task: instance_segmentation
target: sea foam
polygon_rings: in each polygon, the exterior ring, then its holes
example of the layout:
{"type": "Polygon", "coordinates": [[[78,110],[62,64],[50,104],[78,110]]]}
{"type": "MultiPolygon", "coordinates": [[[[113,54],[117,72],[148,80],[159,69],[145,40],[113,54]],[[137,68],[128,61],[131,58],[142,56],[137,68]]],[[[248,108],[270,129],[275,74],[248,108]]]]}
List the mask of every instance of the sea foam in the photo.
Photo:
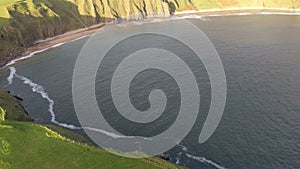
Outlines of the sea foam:
{"type": "MultiPolygon", "coordinates": [[[[180,146],[183,152],[184,152],[185,156],[189,158],[197,161],[202,163],[210,165],[218,169],[226,169],[226,168],[222,166],[211,160],[210,160],[205,157],[203,157],[191,155],[188,151],[187,147],[186,147],[182,145],[178,144],[179,148],[180,146]]],[[[176,160],[179,162],[179,159],[176,160]]]]}
{"type": "Polygon", "coordinates": [[[8,77],[7,76],[8,85],[12,84],[14,76],[15,76],[16,70],[14,67],[9,67],[10,71],[10,73],[8,77]]]}
{"type": "Polygon", "coordinates": [[[14,59],[7,63],[4,67],[12,66],[13,65],[19,61],[24,60],[30,58],[39,53],[41,53],[50,49],[58,47],[63,45],[69,43],[80,40],[81,39],[91,36],[93,35],[84,35],[86,36],[82,36],[78,38],[68,41],[56,44],[47,48],[46,48],[39,50],[33,52],[28,55],[18,58],[14,59]]]}
{"type": "Polygon", "coordinates": [[[152,140],[150,139],[145,137],[137,136],[127,136],[121,135],[111,132],[96,128],[88,127],[82,127],[76,126],[72,124],[68,124],[59,122],[56,120],[56,115],[54,109],[54,104],[55,104],[54,100],[50,98],[48,94],[45,90],[44,87],[36,83],[35,83],[30,79],[21,75],[17,74],[16,71],[15,67],[9,67],[10,69],[10,74],[8,78],[7,79],[10,85],[11,84],[12,84],[14,76],[15,77],[19,79],[25,84],[31,87],[32,91],[32,92],[40,94],[42,98],[47,100],[48,104],[48,110],[50,113],[51,118],[51,122],[59,126],[73,130],[77,130],[84,129],[91,131],[97,132],[115,139],[132,139],[139,138],[147,140],[152,140]]]}
{"type": "Polygon", "coordinates": [[[218,164],[212,161],[207,159],[204,157],[194,156],[187,153],[186,152],[186,156],[189,158],[193,159],[202,163],[210,164],[211,165],[218,169],[226,169],[225,167],[221,166],[218,164]]]}

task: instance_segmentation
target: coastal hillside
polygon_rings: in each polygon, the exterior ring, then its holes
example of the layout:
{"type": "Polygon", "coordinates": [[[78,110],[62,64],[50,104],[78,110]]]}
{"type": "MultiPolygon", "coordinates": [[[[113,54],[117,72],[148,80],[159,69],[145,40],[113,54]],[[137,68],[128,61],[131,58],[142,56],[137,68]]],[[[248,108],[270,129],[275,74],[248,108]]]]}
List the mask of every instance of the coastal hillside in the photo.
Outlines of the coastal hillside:
{"type": "Polygon", "coordinates": [[[168,16],[176,11],[195,10],[218,9],[228,9],[235,8],[240,9],[251,8],[268,9],[270,8],[275,9],[279,8],[292,11],[300,10],[300,0],[253,0],[251,1],[245,0],[162,0],[0,0],[0,66],[2,66],[10,60],[18,56],[22,55],[27,47],[32,45],[38,40],[62,34],[68,31],[81,28],[85,28],[98,23],[111,21],[116,18],[137,19],[153,16],[168,16]]]}
{"type": "Polygon", "coordinates": [[[26,113],[20,103],[21,98],[13,97],[7,92],[0,90],[0,169],[17,169],[21,168],[26,169],[39,168],[48,169],[71,168],[76,168],[80,169],[85,168],[95,168],[99,169],[110,168],[134,168],[138,169],[142,168],[153,169],[164,169],[162,168],[175,169],[182,168],[166,161],[155,157],[142,159],[134,159],[122,157],[109,153],[102,149],[92,146],[81,136],[59,127],[55,126],[45,126],[35,123],[26,113]]]}

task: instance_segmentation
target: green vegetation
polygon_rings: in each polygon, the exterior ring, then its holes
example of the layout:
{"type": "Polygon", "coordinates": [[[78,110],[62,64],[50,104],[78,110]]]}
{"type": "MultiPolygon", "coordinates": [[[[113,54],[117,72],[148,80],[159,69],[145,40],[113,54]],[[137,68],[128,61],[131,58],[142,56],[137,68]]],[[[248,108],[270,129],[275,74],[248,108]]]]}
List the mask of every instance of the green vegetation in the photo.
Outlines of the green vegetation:
{"type": "Polygon", "coordinates": [[[6,5],[18,2],[22,1],[24,0],[1,0],[0,5],[6,5]]]}
{"type": "Polygon", "coordinates": [[[0,108],[0,121],[4,121],[5,119],[5,114],[6,114],[4,109],[1,107],[0,108]]]}
{"type": "Polygon", "coordinates": [[[34,123],[25,113],[22,107],[19,107],[20,103],[17,99],[11,96],[10,94],[0,90],[0,162],[0,169],[32,169],[36,168],[49,169],[59,169],[67,168],[82,169],[82,168],[89,169],[100,168],[110,169],[120,168],[141,169],[153,169],[166,168],[171,169],[182,168],[180,167],[158,158],[132,159],[119,156],[110,153],[102,149],[89,145],[88,143],[83,137],[73,133],[60,127],[49,125],[45,126],[34,123]],[[20,119],[24,121],[14,121],[20,119]]]}
{"type": "Polygon", "coordinates": [[[36,40],[43,39],[64,33],[71,30],[87,27],[101,22],[110,21],[115,18],[128,18],[135,19],[154,14],[163,14],[168,15],[176,11],[189,10],[216,9],[239,8],[279,8],[291,10],[300,10],[300,0],[258,0],[254,1],[242,0],[162,0],[88,0],[1,0],[0,5],[0,66],[2,66],[9,60],[19,55],[23,52],[23,47],[27,47],[33,44],[36,40]],[[6,50],[15,48],[9,51],[6,50]]]}
{"type": "Polygon", "coordinates": [[[25,169],[41,168],[45,169],[74,168],[83,169],[81,168],[89,169],[87,168],[94,169],[109,168],[113,169],[120,168],[152,169],[159,168],[180,168],[172,164],[155,158],[149,159],[133,159],[121,157],[93,147],[81,144],[76,144],[47,128],[33,123],[27,123],[6,121],[0,123],[0,167],[7,169],[11,168],[16,169],[22,168],[25,169]],[[158,161],[158,164],[154,163],[152,160],[158,161]]]}
{"type": "Polygon", "coordinates": [[[77,134],[76,134],[73,132],[67,129],[62,128],[62,127],[51,125],[46,125],[44,126],[51,130],[55,132],[60,134],[62,136],[71,140],[73,140],[77,142],[77,143],[86,144],[93,146],[95,145],[91,145],[91,144],[88,140],[81,135],[77,134]]]}
{"type": "MultiPolygon", "coordinates": [[[[15,121],[32,121],[32,119],[27,115],[22,106],[20,102],[14,97],[13,97],[8,93],[2,90],[0,90],[0,106],[2,110],[5,110],[5,118],[6,120],[15,121]]],[[[0,114],[2,114],[1,112],[0,110],[0,114]]]]}
{"type": "MultiPolygon", "coordinates": [[[[71,30],[87,27],[101,22],[110,21],[115,18],[126,18],[137,19],[148,14],[163,14],[168,15],[176,11],[189,10],[216,9],[241,8],[279,8],[291,10],[300,10],[300,0],[258,0],[254,1],[242,0],[146,0],[49,0],[0,0],[0,67],[4,65],[8,60],[18,56],[23,52],[23,48],[32,45],[36,40],[43,39],[64,33],[71,30]]],[[[19,168],[81,168],[172,168],[179,168],[177,166],[157,158],[137,159],[131,159],[117,156],[109,153],[101,149],[91,146],[87,140],[81,136],[73,133],[60,127],[48,125],[44,126],[36,124],[26,113],[23,108],[18,99],[13,97],[8,93],[0,90],[0,169],[19,168]]]]}

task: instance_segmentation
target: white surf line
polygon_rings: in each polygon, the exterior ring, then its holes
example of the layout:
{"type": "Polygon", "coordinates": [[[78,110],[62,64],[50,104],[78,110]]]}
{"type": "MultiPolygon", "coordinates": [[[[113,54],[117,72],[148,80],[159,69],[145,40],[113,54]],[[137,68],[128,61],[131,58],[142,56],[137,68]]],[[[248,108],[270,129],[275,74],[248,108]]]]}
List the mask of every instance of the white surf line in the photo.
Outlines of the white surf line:
{"type": "Polygon", "coordinates": [[[19,79],[25,84],[31,87],[32,91],[41,95],[41,97],[47,100],[49,104],[48,106],[48,110],[50,113],[51,118],[51,122],[62,127],[74,130],[85,129],[92,131],[97,132],[115,139],[130,139],[139,138],[147,140],[152,140],[149,138],[147,138],[139,136],[125,136],[99,129],[90,127],[79,127],[72,124],[68,124],[59,122],[56,120],[56,115],[54,111],[54,100],[50,98],[48,94],[42,86],[34,82],[28,78],[20,75],[16,73],[16,71],[15,67],[9,67],[10,69],[10,74],[8,78],[7,79],[9,84],[12,84],[14,76],[15,77],[19,79]]]}
{"type": "Polygon", "coordinates": [[[50,49],[58,47],[63,45],[69,43],[80,40],[81,39],[94,35],[92,34],[90,35],[85,35],[75,39],[68,41],[56,44],[47,48],[46,48],[39,50],[33,52],[26,56],[25,56],[18,58],[12,60],[3,67],[13,66],[11,65],[13,65],[19,61],[24,60],[30,58],[39,53],[41,53],[50,49]]]}
{"type": "Polygon", "coordinates": [[[151,140],[153,139],[144,137],[140,136],[126,136],[120,135],[110,132],[100,129],[88,127],[82,127],[82,129],[85,129],[96,132],[101,133],[107,136],[117,139],[123,138],[126,139],[131,139],[140,138],[146,140],[151,140]]]}
{"type": "Polygon", "coordinates": [[[203,17],[199,15],[193,14],[188,14],[190,15],[184,15],[177,18],[181,19],[203,19],[203,17]]]}
{"type": "MultiPolygon", "coordinates": [[[[189,14],[202,13],[219,12],[233,12],[238,11],[237,14],[240,11],[246,13],[248,12],[246,11],[255,11],[264,10],[269,10],[269,12],[267,11],[265,11],[272,14],[287,14],[296,15],[300,14],[300,10],[294,10],[286,8],[258,8],[260,7],[254,8],[246,8],[240,7],[242,8],[226,8],[222,9],[218,8],[212,9],[194,10],[187,10],[173,13],[175,14],[173,15],[180,15],[189,14]]],[[[259,12],[254,12],[257,13],[261,13],[259,12]]],[[[253,12],[252,12],[250,13],[255,13],[253,12]]]]}
{"type": "MultiPolygon", "coordinates": [[[[298,16],[300,15],[300,11],[291,12],[287,12],[287,10],[281,9],[272,9],[274,10],[278,10],[277,12],[273,11],[275,12],[270,11],[269,13],[268,11],[262,12],[247,12],[247,10],[263,10],[263,8],[249,8],[251,9],[245,8],[229,8],[227,9],[220,9],[200,10],[191,10],[179,12],[175,12],[174,14],[175,16],[180,15],[182,15],[178,17],[185,19],[190,19],[194,18],[195,19],[201,19],[201,17],[203,17],[202,19],[210,17],[229,16],[238,16],[257,15],[281,15],[298,16]],[[229,13],[219,14],[214,14],[212,13],[214,12],[228,12],[229,13]],[[213,14],[206,14],[205,13],[210,12],[213,14]],[[236,12],[235,14],[234,11],[243,11],[241,12],[236,12]],[[231,12],[233,12],[234,13],[230,13],[231,12]],[[200,15],[203,14],[205,15],[200,15]]],[[[273,8],[264,8],[267,10],[273,8]]]]}
{"type": "Polygon", "coordinates": [[[33,92],[36,93],[40,94],[42,98],[46,99],[48,102],[49,103],[48,110],[50,112],[51,118],[51,122],[63,127],[71,129],[80,129],[80,128],[73,125],[62,123],[56,121],[56,117],[54,111],[54,101],[48,96],[48,92],[47,94],[42,86],[35,83],[30,80],[30,79],[23,76],[19,75],[15,73],[14,76],[21,80],[24,84],[29,85],[32,89],[33,92]]]}
{"type": "MultiPolygon", "coordinates": [[[[188,151],[187,147],[186,147],[182,145],[178,144],[179,147],[181,147],[187,157],[200,162],[206,164],[208,164],[218,169],[228,169],[224,167],[211,160],[207,159],[206,157],[194,156],[188,153],[188,151]]],[[[178,160],[179,162],[179,159],[178,160]]]]}
{"type": "Polygon", "coordinates": [[[181,163],[180,160],[180,158],[182,154],[182,152],[179,152],[178,155],[179,156],[175,158],[176,160],[175,164],[177,164],[177,165],[181,163]]]}
{"type": "Polygon", "coordinates": [[[284,15],[293,16],[299,16],[300,14],[300,13],[296,12],[298,13],[293,13],[277,12],[263,12],[251,13],[243,12],[245,13],[240,13],[224,14],[216,14],[206,15],[202,17],[215,17],[230,16],[245,16],[260,15],[281,15],[286,16],[284,15]]]}
{"type": "Polygon", "coordinates": [[[218,169],[226,169],[225,167],[221,166],[218,164],[212,161],[205,158],[206,157],[193,156],[187,153],[186,152],[186,156],[190,158],[200,162],[202,163],[206,163],[211,165],[218,169]]]}
{"type": "Polygon", "coordinates": [[[8,85],[12,84],[14,76],[16,72],[16,69],[13,67],[9,67],[10,71],[10,73],[8,77],[7,76],[8,85]]]}

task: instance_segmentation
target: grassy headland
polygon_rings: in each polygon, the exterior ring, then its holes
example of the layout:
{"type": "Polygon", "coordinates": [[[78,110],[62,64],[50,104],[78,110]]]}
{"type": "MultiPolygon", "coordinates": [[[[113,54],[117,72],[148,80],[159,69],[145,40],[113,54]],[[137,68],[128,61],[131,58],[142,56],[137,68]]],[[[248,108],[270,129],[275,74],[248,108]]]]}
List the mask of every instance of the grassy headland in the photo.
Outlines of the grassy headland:
{"type": "MultiPolygon", "coordinates": [[[[193,10],[198,11],[214,9],[219,11],[206,11],[206,14],[211,14],[218,13],[225,14],[236,8],[235,12],[240,12],[252,10],[256,11],[265,10],[284,10],[292,12],[300,10],[300,0],[200,0],[116,0],[4,0],[0,0],[0,67],[4,65],[10,60],[23,55],[28,47],[32,47],[38,40],[42,40],[59,35],[74,30],[87,28],[93,25],[106,22],[116,18],[122,18],[137,19],[152,14],[163,14],[167,16],[179,11],[193,10]]],[[[62,128],[54,126],[45,126],[37,124],[27,115],[18,99],[5,92],[0,90],[0,169],[21,168],[86,168],[180,168],[170,163],[157,158],[137,159],[131,159],[117,156],[109,153],[101,149],[88,145],[88,142],[82,137],[62,128]]],[[[69,39],[65,35],[62,39],[56,40],[59,42],[69,39]]],[[[34,47],[26,52],[29,52],[36,49],[34,47]]],[[[85,33],[77,33],[79,37],[85,33]]],[[[85,30],[93,32],[95,30],[87,29],[85,30]]]]}
{"type": "Polygon", "coordinates": [[[0,169],[17,169],[21,168],[26,169],[32,169],[36,168],[43,169],[61,169],[65,168],[92,169],[96,168],[99,169],[132,168],[141,169],[139,168],[152,169],[167,168],[172,169],[181,168],[181,167],[155,157],[142,159],[134,159],[117,156],[97,147],[90,146],[86,140],[81,136],[59,127],[55,126],[45,126],[35,123],[26,113],[22,107],[19,100],[8,93],[0,90],[0,162],[0,169]]]}

